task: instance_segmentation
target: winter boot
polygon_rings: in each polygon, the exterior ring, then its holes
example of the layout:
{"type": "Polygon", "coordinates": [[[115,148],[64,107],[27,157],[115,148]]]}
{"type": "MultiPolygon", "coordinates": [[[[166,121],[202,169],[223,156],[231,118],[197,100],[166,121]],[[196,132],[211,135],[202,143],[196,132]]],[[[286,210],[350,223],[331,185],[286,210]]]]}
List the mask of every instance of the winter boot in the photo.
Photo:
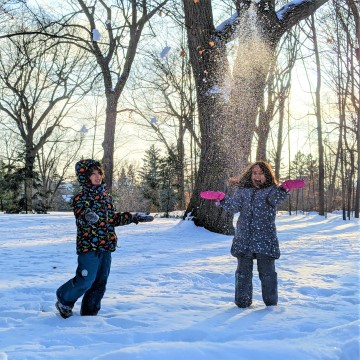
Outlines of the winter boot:
{"type": "Polygon", "coordinates": [[[243,274],[236,272],[235,277],[235,303],[238,307],[243,308],[249,307],[252,303],[252,293],[253,289],[252,282],[252,274],[243,274]]]}
{"type": "Polygon", "coordinates": [[[277,278],[277,274],[276,272],[269,275],[260,275],[261,284],[262,290],[262,294],[263,300],[266,306],[273,306],[277,305],[278,299],[277,278]]]}
{"type": "Polygon", "coordinates": [[[72,308],[68,306],[61,304],[60,301],[57,301],[55,305],[55,306],[59,312],[62,318],[63,317],[64,319],[68,318],[73,315],[72,310],[72,308]]]}

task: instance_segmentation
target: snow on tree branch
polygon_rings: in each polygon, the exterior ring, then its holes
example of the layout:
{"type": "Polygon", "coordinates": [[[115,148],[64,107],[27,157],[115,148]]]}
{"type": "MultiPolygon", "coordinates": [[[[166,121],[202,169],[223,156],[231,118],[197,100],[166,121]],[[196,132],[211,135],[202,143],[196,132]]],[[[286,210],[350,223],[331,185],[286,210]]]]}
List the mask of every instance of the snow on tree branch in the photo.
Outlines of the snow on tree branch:
{"type": "MultiPolygon", "coordinates": [[[[269,0],[252,1],[258,8],[260,12],[269,14],[271,11],[274,15],[274,17],[270,16],[271,20],[279,23],[279,31],[276,31],[278,38],[280,36],[300,21],[311,15],[313,13],[321,6],[329,0],[294,0],[287,3],[277,11],[275,11],[265,4],[269,0]]],[[[216,35],[215,40],[228,42],[234,39],[238,34],[240,29],[239,28],[240,16],[237,10],[232,16],[216,27],[216,35]]],[[[241,11],[244,11],[250,7],[252,2],[248,2],[241,7],[241,11]]]]}
{"type": "Polygon", "coordinates": [[[289,29],[301,20],[302,20],[309,16],[313,13],[321,6],[329,0],[293,0],[285,5],[276,12],[277,17],[281,26],[282,26],[284,32],[289,29]]]}

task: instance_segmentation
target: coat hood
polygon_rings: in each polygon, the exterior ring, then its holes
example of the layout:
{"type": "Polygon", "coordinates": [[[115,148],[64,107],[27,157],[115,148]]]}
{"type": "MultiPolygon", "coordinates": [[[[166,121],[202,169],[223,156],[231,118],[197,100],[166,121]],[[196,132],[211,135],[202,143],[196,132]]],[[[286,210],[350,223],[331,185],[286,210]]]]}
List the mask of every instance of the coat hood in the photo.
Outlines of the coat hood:
{"type": "Polygon", "coordinates": [[[91,159],[85,159],[78,161],[75,166],[75,170],[77,178],[80,184],[80,185],[87,186],[91,185],[89,178],[90,174],[90,170],[95,167],[97,168],[101,168],[101,163],[98,161],[91,159]]]}

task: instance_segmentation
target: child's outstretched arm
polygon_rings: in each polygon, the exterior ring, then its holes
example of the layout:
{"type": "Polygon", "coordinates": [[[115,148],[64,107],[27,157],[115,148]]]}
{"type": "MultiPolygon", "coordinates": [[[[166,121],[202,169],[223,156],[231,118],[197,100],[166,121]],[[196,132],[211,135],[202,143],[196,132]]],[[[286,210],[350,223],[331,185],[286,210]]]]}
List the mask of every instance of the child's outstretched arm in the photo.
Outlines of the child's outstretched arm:
{"type": "Polygon", "coordinates": [[[133,214],[129,212],[116,212],[114,218],[115,225],[113,226],[120,226],[127,225],[133,223],[137,224],[140,222],[150,222],[154,220],[154,217],[150,215],[147,213],[135,213],[133,214]]]}
{"type": "Polygon", "coordinates": [[[287,180],[283,182],[282,182],[280,186],[275,188],[275,190],[270,192],[268,197],[267,200],[271,205],[276,206],[283,202],[286,198],[290,196],[290,191],[294,189],[304,188],[305,184],[304,180],[296,179],[298,180],[287,180]]]}
{"type": "Polygon", "coordinates": [[[234,195],[231,197],[228,196],[224,193],[220,191],[212,191],[208,190],[210,191],[204,191],[200,193],[200,197],[207,200],[215,200],[215,206],[219,206],[228,212],[233,213],[240,211],[242,200],[240,191],[236,191],[234,195]]]}
{"type": "Polygon", "coordinates": [[[140,222],[152,222],[154,219],[154,217],[148,213],[134,213],[136,214],[132,214],[132,221],[133,223],[138,224],[140,222]]]}
{"type": "Polygon", "coordinates": [[[129,212],[115,212],[113,219],[111,219],[111,223],[113,220],[113,223],[115,227],[120,226],[128,225],[134,222],[133,219],[133,215],[129,212]]]}

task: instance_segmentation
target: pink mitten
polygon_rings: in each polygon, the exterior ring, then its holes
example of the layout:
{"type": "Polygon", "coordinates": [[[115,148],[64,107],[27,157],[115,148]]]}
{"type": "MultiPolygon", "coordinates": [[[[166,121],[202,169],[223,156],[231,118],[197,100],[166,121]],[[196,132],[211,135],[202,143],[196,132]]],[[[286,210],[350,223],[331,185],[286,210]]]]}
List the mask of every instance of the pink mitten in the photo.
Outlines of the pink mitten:
{"type": "Polygon", "coordinates": [[[200,197],[204,199],[211,200],[215,200],[220,201],[224,199],[225,195],[223,192],[217,191],[202,191],[204,192],[200,192],[200,197]]]}
{"type": "Polygon", "coordinates": [[[294,180],[287,180],[283,182],[282,181],[281,187],[284,189],[290,191],[288,190],[303,188],[305,185],[305,181],[302,179],[298,179],[294,180]]]}

